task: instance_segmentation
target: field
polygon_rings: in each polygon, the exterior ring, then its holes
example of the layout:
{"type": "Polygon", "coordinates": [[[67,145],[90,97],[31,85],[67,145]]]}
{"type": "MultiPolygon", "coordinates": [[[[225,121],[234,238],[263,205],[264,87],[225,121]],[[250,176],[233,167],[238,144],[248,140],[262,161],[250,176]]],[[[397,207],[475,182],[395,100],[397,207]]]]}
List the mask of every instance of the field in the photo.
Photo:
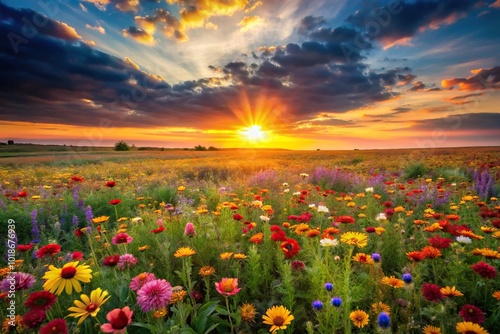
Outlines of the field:
{"type": "Polygon", "coordinates": [[[124,152],[67,147],[1,147],[0,152],[0,202],[2,267],[0,273],[2,333],[63,333],[65,328],[71,333],[326,333],[497,333],[500,326],[500,201],[500,147],[450,148],[415,150],[302,151],[238,149],[199,152],[190,150],[147,150],[124,152]]]}

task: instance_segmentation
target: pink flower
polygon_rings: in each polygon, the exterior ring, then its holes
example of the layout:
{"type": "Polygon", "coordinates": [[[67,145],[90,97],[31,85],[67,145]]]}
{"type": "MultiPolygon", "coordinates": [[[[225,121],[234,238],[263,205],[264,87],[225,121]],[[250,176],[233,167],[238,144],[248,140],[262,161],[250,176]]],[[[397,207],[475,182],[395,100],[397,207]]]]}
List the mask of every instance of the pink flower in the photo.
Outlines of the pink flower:
{"type": "Polygon", "coordinates": [[[195,229],[193,223],[189,222],[185,224],[184,235],[189,237],[193,237],[195,234],[195,229]]]}
{"type": "Polygon", "coordinates": [[[128,244],[133,241],[133,238],[126,233],[119,233],[113,237],[112,240],[113,244],[128,244]]]}
{"type": "Polygon", "coordinates": [[[128,306],[121,309],[117,308],[109,312],[106,317],[109,322],[102,325],[101,329],[104,333],[123,334],[126,332],[126,327],[131,323],[132,319],[133,313],[128,306]]]}
{"type": "Polygon", "coordinates": [[[221,282],[216,282],[215,284],[217,291],[221,294],[225,296],[231,296],[237,294],[241,289],[242,288],[238,288],[238,279],[236,278],[222,278],[221,282]]]}
{"type": "Polygon", "coordinates": [[[83,253],[78,251],[76,251],[72,253],[72,260],[84,261],[83,260],[83,253]]]}
{"type": "Polygon", "coordinates": [[[131,290],[136,291],[140,289],[143,285],[156,279],[155,274],[151,273],[144,272],[136,276],[131,280],[130,287],[131,290]]]}
{"type": "Polygon", "coordinates": [[[131,254],[124,254],[120,256],[117,264],[117,268],[124,270],[125,268],[129,268],[134,266],[136,265],[138,261],[136,257],[135,257],[131,254]]]}
{"type": "Polygon", "coordinates": [[[158,310],[168,305],[170,301],[172,294],[172,289],[171,284],[167,281],[163,279],[159,279],[151,281],[145,284],[138,290],[137,295],[137,303],[141,308],[144,313],[150,310],[158,310]]]}

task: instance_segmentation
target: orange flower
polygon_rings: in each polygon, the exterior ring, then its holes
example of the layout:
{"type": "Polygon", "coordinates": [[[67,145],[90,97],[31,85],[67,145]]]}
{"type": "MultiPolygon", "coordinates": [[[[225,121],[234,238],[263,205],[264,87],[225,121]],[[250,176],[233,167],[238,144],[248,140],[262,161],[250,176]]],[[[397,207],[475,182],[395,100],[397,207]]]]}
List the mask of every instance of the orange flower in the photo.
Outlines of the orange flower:
{"type": "Polygon", "coordinates": [[[486,248],[485,247],[482,251],[482,255],[486,258],[493,259],[500,259],[500,254],[499,252],[492,249],[486,248]]]}
{"type": "Polygon", "coordinates": [[[447,297],[459,297],[464,295],[458,290],[457,290],[455,286],[451,287],[447,286],[440,289],[441,294],[447,297]]]}
{"type": "Polygon", "coordinates": [[[493,292],[492,296],[497,300],[500,301],[500,290],[493,292]]]}
{"type": "Polygon", "coordinates": [[[437,223],[433,223],[433,224],[429,226],[424,228],[424,231],[432,232],[436,232],[436,231],[444,229],[439,225],[441,224],[437,223]]]}
{"type": "Polygon", "coordinates": [[[307,232],[306,236],[311,238],[313,237],[317,237],[320,233],[321,232],[317,229],[312,229],[308,231],[307,232]]]}
{"type": "Polygon", "coordinates": [[[353,257],[353,261],[368,264],[374,264],[374,260],[371,257],[371,256],[364,253],[358,253],[354,256],[353,257]]]}
{"type": "Polygon", "coordinates": [[[424,254],[423,256],[422,252],[417,251],[413,251],[411,252],[407,252],[406,255],[408,258],[409,259],[414,262],[418,262],[424,259],[424,254]]]}
{"type": "Polygon", "coordinates": [[[493,227],[486,227],[482,226],[481,229],[482,232],[485,233],[492,233],[497,231],[497,229],[493,227]]]}
{"type": "Polygon", "coordinates": [[[471,231],[470,231],[463,230],[459,232],[460,234],[460,235],[479,240],[483,239],[483,237],[475,234],[471,231]]]}
{"type": "Polygon", "coordinates": [[[414,220],[414,224],[419,225],[428,225],[429,223],[428,221],[417,219],[419,220],[414,220]]]}
{"type": "Polygon", "coordinates": [[[335,235],[340,233],[340,230],[336,228],[332,227],[327,227],[329,228],[325,228],[322,233],[321,238],[324,239],[326,238],[333,239],[335,235]]]}
{"type": "Polygon", "coordinates": [[[421,250],[421,254],[422,252],[424,258],[429,258],[431,259],[439,257],[442,255],[440,250],[434,247],[430,246],[426,246],[421,250]]]}
{"type": "Polygon", "coordinates": [[[384,312],[390,315],[390,307],[386,304],[382,302],[377,302],[379,303],[373,303],[371,306],[373,313],[378,314],[382,312],[384,312]]]}
{"type": "Polygon", "coordinates": [[[404,281],[400,279],[395,278],[395,276],[392,276],[388,277],[386,276],[381,279],[381,283],[384,284],[388,285],[396,289],[397,288],[401,288],[405,286],[404,281]]]}

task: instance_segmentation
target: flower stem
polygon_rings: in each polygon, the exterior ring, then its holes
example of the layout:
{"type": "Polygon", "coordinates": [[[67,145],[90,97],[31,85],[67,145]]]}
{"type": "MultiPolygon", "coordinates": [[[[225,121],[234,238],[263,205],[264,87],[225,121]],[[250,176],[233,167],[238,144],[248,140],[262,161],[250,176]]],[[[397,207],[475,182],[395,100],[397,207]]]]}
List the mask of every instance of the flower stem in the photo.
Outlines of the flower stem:
{"type": "Polygon", "coordinates": [[[234,328],[232,320],[232,316],[230,310],[228,297],[226,295],[225,297],[226,307],[227,309],[229,320],[231,328],[231,334],[234,333],[234,328]]]}

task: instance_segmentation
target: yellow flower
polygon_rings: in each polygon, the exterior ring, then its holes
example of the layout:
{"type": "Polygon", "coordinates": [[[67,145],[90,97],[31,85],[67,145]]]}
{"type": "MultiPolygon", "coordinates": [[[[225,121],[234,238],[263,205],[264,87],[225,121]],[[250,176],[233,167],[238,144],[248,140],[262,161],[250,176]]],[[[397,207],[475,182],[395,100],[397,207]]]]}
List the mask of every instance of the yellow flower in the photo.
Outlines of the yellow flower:
{"type": "Polygon", "coordinates": [[[92,222],[96,224],[100,224],[108,221],[110,217],[108,216],[101,216],[99,217],[94,218],[93,217],[92,222]]]}
{"type": "Polygon", "coordinates": [[[220,258],[225,260],[230,259],[233,254],[232,252],[225,252],[221,254],[220,253],[220,258]]]}
{"type": "Polygon", "coordinates": [[[386,277],[388,276],[386,276],[381,279],[381,283],[384,284],[388,285],[396,289],[397,288],[401,288],[405,285],[403,280],[395,278],[395,276],[386,277]]]}
{"type": "Polygon", "coordinates": [[[71,294],[74,288],[76,292],[81,292],[82,290],[80,282],[86,283],[90,282],[92,275],[91,276],[92,271],[88,265],[78,265],[79,261],[75,261],[64,264],[63,268],[58,268],[52,265],[49,266],[49,270],[45,273],[43,277],[46,281],[43,285],[44,290],[60,295],[64,289],[67,294],[71,294]]]}
{"type": "Polygon", "coordinates": [[[341,242],[343,242],[347,244],[356,246],[360,248],[362,248],[366,246],[368,242],[368,238],[366,234],[358,232],[347,232],[341,235],[341,242]]]}
{"type": "Polygon", "coordinates": [[[377,235],[381,235],[382,233],[386,231],[385,228],[381,227],[375,227],[375,233],[376,231],[377,235]]]}
{"type": "Polygon", "coordinates": [[[147,245],[143,245],[145,246],[140,246],[138,247],[138,251],[142,252],[148,249],[150,247],[147,245]]]}
{"type": "Polygon", "coordinates": [[[196,251],[189,247],[181,247],[174,253],[174,257],[179,258],[184,257],[188,257],[193,255],[196,254],[196,251]]]}
{"type": "Polygon", "coordinates": [[[484,328],[477,324],[472,322],[461,322],[456,324],[456,330],[458,333],[465,334],[489,334],[487,330],[484,329],[484,328]]]}
{"type": "Polygon", "coordinates": [[[369,323],[369,315],[365,312],[361,310],[357,310],[352,312],[351,312],[349,317],[353,322],[356,327],[361,328],[362,328],[369,323]]]}
{"type": "Polygon", "coordinates": [[[400,212],[404,212],[405,210],[405,208],[401,206],[398,206],[394,208],[394,212],[398,213],[400,212]]]}
{"type": "Polygon", "coordinates": [[[118,220],[118,222],[120,222],[128,220],[128,218],[126,217],[120,217],[118,220]]]}
{"type": "Polygon", "coordinates": [[[169,302],[169,304],[174,304],[178,302],[183,300],[186,297],[187,293],[185,290],[180,290],[178,291],[173,291],[171,298],[169,302]]]}
{"type": "Polygon", "coordinates": [[[358,213],[358,218],[366,218],[366,215],[364,213],[360,213],[359,215],[358,213]]]}
{"type": "Polygon", "coordinates": [[[257,313],[255,308],[252,304],[246,303],[244,303],[239,309],[241,317],[245,322],[253,322],[255,317],[257,313]]]}
{"type": "Polygon", "coordinates": [[[441,329],[439,327],[429,326],[431,325],[426,325],[423,329],[423,334],[441,334],[441,329]]]}
{"type": "Polygon", "coordinates": [[[69,308],[68,311],[75,312],[68,315],[76,318],[81,317],[78,321],[77,325],[79,325],[89,316],[96,317],[99,311],[101,306],[111,297],[108,295],[108,291],[103,291],[100,287],[91,292],[90,297],[84,294],[80,296],[81,301],[76,299],[74,302],[75,306],[69,308]]]}
{"type": "Polygon", "coordinates": [[[266,310],[266,314],[262,316],[263,320],[263,323],[267,325],[271,325],[270,332],[273,333],[281,329],[286,329],[291,322],[294,318],[294,317],[286,307],[282,306],[274,306],[266,310]]]}
{"type": "Polygon", "coordinates": [[[348,203],[347,202],[347,207],[352,207],[350,208],[356,207],[356,203],[352,201],[348,203]]]}
{"type": "Polygon", "coordinates": [[[441,294],[447,297],[456,297],[463,296],[463,294],[458,290],[457,290],[455,286],[451,287],[447,286],[440,289],[441,294]]]}
{"type": "Polygon", "coordinates": [[[373,303],[371,306],[372,311],[376,314],[378,314],[382,312],[384,312],[390,315],[390,307],[386,304],[382,302],[377,302],[379,303],[373,303]]]}
{"type": "Polygon", "coordinates": [[[213,267],[209,266],[204,266],[200,268],[199,273],[201,276],[205,277],[213,275],[215,273],[215,269],[213,267]]]}
{"type": "Polygon", "coordinates": [[[180,192],[183,192],[186,188],[187,187],[180,185],[182,186],[179,186],[177,190],[180,192]]]}
{"type": "Polygon", "coordinates": [[[164,307],[160,309],[155,311],[153,315],[153,316],[155,319],[159,319],[165,317],[168,313],[167,309],[164,307]]]}
{"type": "Polygon", "coordinates": [[[246,259],[247,257],[246,255],[241,253],[236,253],[238,254],[234,254],[233,257],[235,259],[246,259]]]}
{"type": "Polygon", "coordinates": [[[24,323],[23,319],[21,315],[15,315],[14,320],[9,317],[6,318],[2,324],[1,334],[2,333],[23,333],[24,331],[24,323]],[[14,323],[15,325],[13,326],[10,324],[14,323]]]}
{"type": "Polygon", "coordinates": [[[30,198],[35,200],[37,199],[40,199],[40,196],[39,195],[35,195],[30,198]]]}

